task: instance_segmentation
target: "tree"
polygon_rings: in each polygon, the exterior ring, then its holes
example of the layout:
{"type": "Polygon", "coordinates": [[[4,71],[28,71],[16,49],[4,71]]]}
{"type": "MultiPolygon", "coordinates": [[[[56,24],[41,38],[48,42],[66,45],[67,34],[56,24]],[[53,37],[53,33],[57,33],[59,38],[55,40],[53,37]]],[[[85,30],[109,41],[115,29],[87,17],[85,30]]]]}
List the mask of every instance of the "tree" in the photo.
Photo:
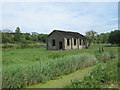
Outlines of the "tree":
{"type": "Polygon", "coordinates": [[[88,31],[85,33],[87,38],[88,44],[88,48],[90,46],[92,42],[94,42],[96,38],[95,37],[97,34],[97,32],[93,30],[89,31],[88,31]]]}
{"type": "Polygon", "coordinates": [[[16,27],[15,33],[21,33],[21,32],[19,27],[16,27]]]}
{"type": "Polygon", "coordinates": [[[100,40],[101,38],[99,34],[96,36],[96,43],[99,44],[100,42],[100,40]]]}
{"type": "Polygon", "coordinates": [[[119,40],[120,34],[120,30],[113,30],[115,31],[111,31],[109,36],[108,41],[113,44],[120,44],[120,38],[119,40]]]}
{"type": "Polygon", "coordinates": [[[109,33],[100,33],[102,34],[98,34],[96,38],[97,38],[96,41],[97,39],[97,43],[108,43],[108,41],[109,33]]]}
{"type": "Polygon", "coordinates": [[[20,34],[21,32],[19,27],[16,27],[14,38],[14,40],[19,42],[20,40],[21,42],[21,35],[20,34]]]}

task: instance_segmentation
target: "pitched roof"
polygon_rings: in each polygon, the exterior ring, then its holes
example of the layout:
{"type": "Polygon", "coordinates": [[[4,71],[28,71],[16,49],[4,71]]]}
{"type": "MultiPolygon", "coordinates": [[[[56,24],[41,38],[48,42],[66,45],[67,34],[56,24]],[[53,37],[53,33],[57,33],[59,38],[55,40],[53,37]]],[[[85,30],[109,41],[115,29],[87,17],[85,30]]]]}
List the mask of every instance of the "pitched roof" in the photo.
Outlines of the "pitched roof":
{"type": "Polygon", "coordinates": [[[61,34],[65,36],[74,37],[81,38],[85,38],[85,36],[77,32],[66,31],[58,30],[54,30],[53,32],[48,35],[50,35],[54,32],[59,32],[57,33],[61,34]]]}

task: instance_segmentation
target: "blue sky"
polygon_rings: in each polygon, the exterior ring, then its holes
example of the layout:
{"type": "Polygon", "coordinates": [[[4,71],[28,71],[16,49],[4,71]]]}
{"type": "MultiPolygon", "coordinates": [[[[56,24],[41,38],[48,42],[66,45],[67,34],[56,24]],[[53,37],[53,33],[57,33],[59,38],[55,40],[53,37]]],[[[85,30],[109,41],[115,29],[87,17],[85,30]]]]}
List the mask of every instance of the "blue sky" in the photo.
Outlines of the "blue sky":
{"type": "Polygon", "coordinates": [[[99,33],[105,32],[109,32],[118,28],[118,3],[116,2],[25,2],[27,3],[21,2],[13,2],[7,3],[5,2],[0,5],[2,8],[2,11],[0,12],[2,16],[2,24],[0,29],[7,29],[16,30],[14,29],[18,26],[20,27],[22,32],[31,32],[46,33],[50,33],[52,30],[57,29],[63,30],[74,31],[84,34],[86,31],[93,30],[97,31],[99,33]]]}

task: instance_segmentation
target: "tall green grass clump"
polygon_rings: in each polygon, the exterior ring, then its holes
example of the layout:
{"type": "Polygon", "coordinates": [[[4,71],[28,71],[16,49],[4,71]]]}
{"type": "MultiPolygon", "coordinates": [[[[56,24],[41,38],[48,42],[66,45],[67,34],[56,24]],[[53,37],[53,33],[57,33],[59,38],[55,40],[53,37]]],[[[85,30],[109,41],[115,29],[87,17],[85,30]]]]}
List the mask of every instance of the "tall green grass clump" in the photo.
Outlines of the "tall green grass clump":
{"type": "Polygon", "coordinates": [[[3,68],[3,72],[2,77],[3,75],[2,80],[3,78],[2,87],[5,88],[22,88],[27,86],[32,85],[46,81],[46,80],[55,79],[56,76],[64,75],[72,72],[78,69],[80,69],[96,64],[98,62],[95,56],[93,55],[91,55],[87,53],[85,53],[81,54],[68,56],[65,57],[65,56],[59,58],[51,59],[52,60],[39,61],[29,62],[24,64],[22,63],[23,64],[18,64],[4,65],[3,68]]]}
{"type": "Polygon", "coordinates": [[[68,88],[108,88],[110,86],[111,88],[111,84],[113,84],[117,86],[113,88],[117,88],[118,80],[118,60],[116,59],[114,59],[106,63],[102,63],[98,64],[96,68],[94,70],[84,77],[84,80],[75,80],[71,81],[71,85],[65,86],[68,88]]]}
{"type": "Polygon", "coordinates": [[[107,61],[112,59],[118,57],[118,53],[116,49],[116,51],[111,50],[107,50],[102,47],[99,47],[98,50],[95,51],[95,55],[96,57],[99,61],[100,62],[107,62],[107,61]]]}

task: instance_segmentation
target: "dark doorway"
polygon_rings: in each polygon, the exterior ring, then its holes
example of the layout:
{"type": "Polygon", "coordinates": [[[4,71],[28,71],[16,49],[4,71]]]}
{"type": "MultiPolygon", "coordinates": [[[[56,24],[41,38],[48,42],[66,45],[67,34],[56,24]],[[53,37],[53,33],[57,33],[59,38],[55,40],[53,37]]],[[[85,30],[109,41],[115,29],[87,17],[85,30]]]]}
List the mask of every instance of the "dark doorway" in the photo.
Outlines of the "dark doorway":
{"type": "Polygon", "coordinates": [[[59,42],[59,49],[62,49],[62,42],[59,42]]]}

